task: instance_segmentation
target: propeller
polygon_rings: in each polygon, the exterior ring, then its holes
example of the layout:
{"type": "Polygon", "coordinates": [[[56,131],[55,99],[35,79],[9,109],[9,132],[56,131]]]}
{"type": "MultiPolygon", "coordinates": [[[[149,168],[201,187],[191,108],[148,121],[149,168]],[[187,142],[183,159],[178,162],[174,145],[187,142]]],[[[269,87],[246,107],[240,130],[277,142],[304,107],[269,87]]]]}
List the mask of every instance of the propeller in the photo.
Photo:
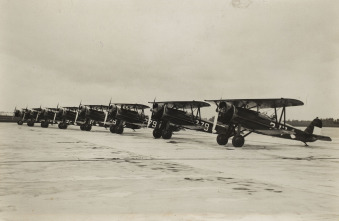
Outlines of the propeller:
{"type": "Polygon", "coordinates": [[[12,118],[12,121],[14,119],[16,112],[16,105],[14,111],[12,118]]]}
{"type": "Polygon", "coordinates": [[[153,102],[152,109],[159,107],[158,106],[158,105],[159,104],[155,103],[156,97],[155,97],[153,102]]]}
{"type": "Polygon", "coordinates": [[[82,100],[81,100],[79,105],[78,110],[80,109],[82,100]]]}
{"type": "Polygon", "coordinates": [[[111,97],[109,103],[108,107],[110,107],[112,98],[111,97]]]}

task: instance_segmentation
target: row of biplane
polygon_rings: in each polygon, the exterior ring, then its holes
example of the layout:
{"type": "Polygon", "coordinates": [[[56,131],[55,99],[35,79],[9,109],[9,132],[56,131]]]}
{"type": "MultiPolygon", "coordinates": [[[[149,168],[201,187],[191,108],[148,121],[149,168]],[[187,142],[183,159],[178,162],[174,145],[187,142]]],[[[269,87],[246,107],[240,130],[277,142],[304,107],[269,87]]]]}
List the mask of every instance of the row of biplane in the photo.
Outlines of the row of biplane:
{"type": "Polygon", "coordinates": [[[303,105],[304,102],[294,99],[277,98],[279,99],[226,99],[199,101],[178,101],[152,102],[151,117],[145,115],[145,109],[150,108],[149,106],[141,104],[121,103],[111,103],[111,100],[108,105],[81,105],[74,107],[41,108],[23,109],[18,111],[15,107],[14,116],[21,118],[17,123],[21,126],[25,121],[28,126],[34,126],[35,123],[40,123],[42,127],[46,128],[51,124],[58,124],[59,129],[67,129],[67,125],[79,125],[81,130],[90,131],[93,126],[100,126],[109,128],[112,133],[122,134],[125,128],[138,129],[147,127],[153,129],[153,134],[154,138],[170,139],[174,131],[179,131],[183,129],[189,129],[209,133],[217,133],[217,143],[220,145],[226,145],[231,137],[232,143],[234,147],[242,147],[245,141],[245,137],[254,132],[260,134],[301,141],[307,145],[308,142],[313,142],[317,140],[331,141],[330,137],[313,134],[314,127],[322,127],[322,120],[315,118],[305,130],[298,129],[286,123],[286,107],[303,105]],[[201,108],[210,106],[208,102],[215,103],[217,115],[214,119],[214,122],[202,119],[201,114],[201,108]],[[274,114],[269,116],[260,111],[268,108],[274,110],[274,114]]]}

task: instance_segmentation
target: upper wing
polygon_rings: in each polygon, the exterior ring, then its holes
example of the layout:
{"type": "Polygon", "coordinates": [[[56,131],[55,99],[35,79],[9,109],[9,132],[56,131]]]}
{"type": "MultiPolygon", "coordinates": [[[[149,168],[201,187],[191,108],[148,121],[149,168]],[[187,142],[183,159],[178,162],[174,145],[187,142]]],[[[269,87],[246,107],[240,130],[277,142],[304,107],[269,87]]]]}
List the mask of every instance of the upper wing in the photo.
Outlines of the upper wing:
{"type": "Polygon", "coordinates": [[[211,105],[207,103],[202,101],[164,101],[162,102],[148,102],[154,104],[154,103],[161,104],[172,104],[172,105],[177,107],[180,108],[188,109],[189,108],[207,107],[211,105]]]}
{"type": "Polygon", "coordinates": [[[83,106],[87,106],[91,108],[105,108],[106,109],[110,107],[107,105],[85,105],[83,106]]]}
{"type": "Polygon", "coordinates": [[[53,111],[58,111],[60,109],[58,108],[46,108],[53,111]]]}
{"type": "Polygon", "coordinates": [[[230,103],[237,107],[241,107],[249,109],[256,107],[263,108],[276,108],[294,106],[300,106],[304,104],[302,101],[294,99],[286,98],[274,98],[272,99],[230,99],[210,100],[205,100],[208,101],[212,101],[218,104],[219,103],[223,101],[226,102],[230,103]]]}
{"type": "Polygon", "coordinates": [[[132,109],[136,108],[137,109],[145,109],[150,108],[149,106],[141,104],[125,103],[113,103],[116,105],[121,106],[128,107],[132,109]]]}
{"type": "Polygon", "coordinates": [[[63,108],[71,110],[78,110],[79,107],[63,107],[63,108]]]}
{"type": "Polygon", "coordinates": [[[43,109],[41,108],[32,108],[32,110],[37,111],[41,111],[43,109]]]}

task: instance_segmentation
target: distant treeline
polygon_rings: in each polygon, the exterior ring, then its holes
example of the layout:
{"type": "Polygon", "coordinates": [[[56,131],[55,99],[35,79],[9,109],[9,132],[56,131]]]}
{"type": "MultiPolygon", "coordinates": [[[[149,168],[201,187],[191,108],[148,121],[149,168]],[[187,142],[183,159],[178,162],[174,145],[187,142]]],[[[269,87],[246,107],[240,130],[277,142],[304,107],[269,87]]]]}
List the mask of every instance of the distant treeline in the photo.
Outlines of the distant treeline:
{"type": "MultiPolygon", "coordinates": [[[[339,119],[327,118],[325,119],[321,119],[323,123],[323,127],[339,127],[339,119]]],[[[294,126],[298,126],[307,127],[311,122],[312,121],[298,120],[289,120],[285,122],[294,126]]]]}

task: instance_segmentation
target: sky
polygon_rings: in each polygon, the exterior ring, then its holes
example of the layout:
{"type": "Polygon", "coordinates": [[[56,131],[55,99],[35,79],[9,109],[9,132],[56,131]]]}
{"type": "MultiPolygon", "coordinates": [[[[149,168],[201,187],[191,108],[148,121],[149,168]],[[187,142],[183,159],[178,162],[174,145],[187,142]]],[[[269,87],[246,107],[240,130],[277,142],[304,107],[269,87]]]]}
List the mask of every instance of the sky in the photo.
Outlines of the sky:
{"type": "MultiPolygon", "coordinates": [[[[15,108],[36,107],[76,106],[81,102],[85,104],[108,104],[111,98],[113,102],[142,103],[146,105],[149,101],[224,99],[265,98],[294,98],[304,102],[304,106],[287,108],[287,119],[311,120],[315,117],[328,118],[339,118],[339,27],[339,2],[335,0],[174,0],[38,0],[13,1],[9,0],[0,0],[0,111],[11,111],[15,108]]],[[[206,113],[216,111],[213,103],[206,113]]]]}

